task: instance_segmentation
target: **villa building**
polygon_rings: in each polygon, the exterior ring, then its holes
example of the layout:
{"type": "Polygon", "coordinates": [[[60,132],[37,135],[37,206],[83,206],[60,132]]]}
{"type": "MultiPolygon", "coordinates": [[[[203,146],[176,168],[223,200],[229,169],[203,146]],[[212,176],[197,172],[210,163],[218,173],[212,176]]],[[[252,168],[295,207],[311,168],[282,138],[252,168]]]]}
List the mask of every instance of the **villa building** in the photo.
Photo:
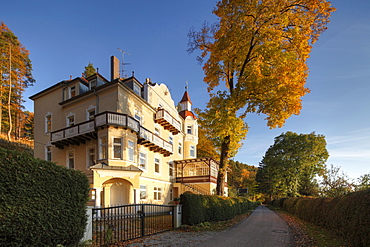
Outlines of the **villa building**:
{"type": "Polygon", "coordinates": [[[190,191],[194,193],[212,194],[216,187],[218,163],[210,158],[197,159],[198,129],[197,119],[192,110],[192,104],[187,90],[179,103],[181,109],[177,109],[166,85],[153,83],[148,78],[143,85],[133,76],[129,78],[120,78],[119,69],[119,60],[112,55],[111,60],[111,76],[110,81],[98,73],[86,78],[80,77],[60,82],[30,97],[34,102],[35,126],[34,130],[35,142],[34,154],[36,158],[48,160],[72,169],[83,171],[89,179],[91,188],[91,196],[90,205],[105,207],[122,204],[147,203],[166,204],[185,191],[190,191]]]}

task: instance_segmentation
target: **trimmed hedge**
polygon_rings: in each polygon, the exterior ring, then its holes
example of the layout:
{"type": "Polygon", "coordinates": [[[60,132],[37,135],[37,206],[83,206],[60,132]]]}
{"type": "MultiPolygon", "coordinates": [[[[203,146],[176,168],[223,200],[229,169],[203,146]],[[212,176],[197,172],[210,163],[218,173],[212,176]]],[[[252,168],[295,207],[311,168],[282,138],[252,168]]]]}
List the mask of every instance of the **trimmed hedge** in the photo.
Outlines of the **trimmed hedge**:
{"type": "MultiPolygon", "coordinates": [[[[283,203],[283,209],[293,214],[306,221],[322,227],[329,230],[338,236],[342,237],[354,246],[370,246],[370,190],[361,191],[352,193],[343,196],[332,198],[314,198],[306,197],[285,199],[283,203]]],[[[272,203],[274,206],[278,204],[278,200],[272,203]]]]}
{"type": "Polygon", "coordinates": [[[185,193],[180,196],[180,200],[182,205],[182,220],[183,224],[190,225],[195,225],[203,222],[222,221],[231,219],[237,215],[247,212],[249,210],[254,209],[257,205],[257,203],[252,202],[244,198],[235,198],[223,197],[214,195],[210,196],[194,194],[190,194],[185,193]]]}
{"type": "Polygon", "coordinates": [[[88,199],[89,187],[89,183],[87,178],[83,173],[63,167],[47,161],[36,159],[24,153],[16,151],[0,148],[0,243],[1,246],[55,246],[58,244],[69,246],[77,244],[83,236],[87,220],[86,213],[86,204],[88,199]]]}

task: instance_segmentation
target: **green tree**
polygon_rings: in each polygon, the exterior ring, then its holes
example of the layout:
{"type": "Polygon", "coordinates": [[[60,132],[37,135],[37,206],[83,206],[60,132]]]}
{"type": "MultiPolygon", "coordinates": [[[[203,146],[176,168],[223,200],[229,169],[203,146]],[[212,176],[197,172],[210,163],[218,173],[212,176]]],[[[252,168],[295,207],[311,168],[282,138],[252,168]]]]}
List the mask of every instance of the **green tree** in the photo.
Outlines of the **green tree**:
{"type": "Polygon", "coordinates": [[[336,167],[332,164],[331,167],[325,169],[325,172],[322,177],[321,187],[320,190],[321,196],[328,197],[335,197],[347,194],[353,191],[354,187],[354,185],[350,180],[348,176],[344,172],[340,173],[340,167],[336,167]]]}
{"type": "Polygon", "coordinates": [[[361,177],[357,179],[358,182],[356,186],[356,191],[365,190],[370,189],[370,172],[369,174],[365,174],[361,176],[361,177]]]}
{"type": "Polygon", "coordinates": [[[272,197],[275,196],[288,196],[292,197],[302,195],[311,195],[310,192],[314,191],[317,186],[315,180],[315,176],[322,174],[325,168],[325,163],[329,155],[326,146],[325,136],[321,135],[316,135],[314,132],[309,134],[298,134],[291,132],[286,132],[275,138],[274,144],[268,149],[260,164],[258,181],[261,185],[261,191],[268,194],[272,197]]]}
{"type": "Polygon", "coordinates": [[[85,69],[83,73],[85,78],[87,78],[92,75],[96,73],[97,72],[95,68],[91,62],[90,61],[86,67],[85,65],[85,69]]]}
{"type": "Polygon", "coordinates": [[[0,28],[0,98],[1,102],[0,115],[0,132],[2,132],[2,126],[6,123],[9,141],[11,138],[11,134],[14,133],[13,123],[17,121],[18,123],[20,122],[19,117],[22,110],[22,102],[23,104],[22,96],[24,89],[32,85],[35,81],[32,77],[32,65],[29,56],[29,51],[24,48],[12,31],[1,21],[0,28]],[[4,106],[6,106],[7,114],[3,114],[4,106]]]}
{"type": "MultiPolygon", "coordinates": [[[[281,127],[292,114],[299,115],[301,107],[301,97],[310,91],[304,86],[308,75],[307,59],[311,50],[311,45],[317,41],[321,33],[325,30],[331,14],[335,9],[331,7],[330,1],[322,0],[222,0],[217,3],[216,8],[213,12],[218,18],[218,24],[204,24],[200,31],[190,30],[189,34],[188,53],[199,49],[203,52],[197,59],[202,62],[206,60],[203,68],[205,75],[204,80],[208,85],[209,92],[216,90],[219,92],[211,94],[211,99],[225,100],[225,104],[217,105],[210,102],[208,107],[217,108],[209,111],[224,111],[223,115],[228,117],[234,121],[240,117],[244,119],[248,113],[262,113],[267,115],[267,124],[270,128],[281,127]],[[220,89],[220,81],[225,81],[226,89],[220,89]]],[[[229,157],[230,144],[234,142],[232,134],[227,134],[219,137],[221,150],[220,167],[219,177],[223,177],[222,173],[229,157]]],[[[222,192],[220,186],[224,183],[218,183],[218,192],[222,192]]],[[[223,123],[229,122],[228,118],[222,118],[223,123]]],[[[233,132],[238,132],[240,129],[234,127],[233,132]]],[[[239,127],[246,128],[243,124],[239,127]]]]}

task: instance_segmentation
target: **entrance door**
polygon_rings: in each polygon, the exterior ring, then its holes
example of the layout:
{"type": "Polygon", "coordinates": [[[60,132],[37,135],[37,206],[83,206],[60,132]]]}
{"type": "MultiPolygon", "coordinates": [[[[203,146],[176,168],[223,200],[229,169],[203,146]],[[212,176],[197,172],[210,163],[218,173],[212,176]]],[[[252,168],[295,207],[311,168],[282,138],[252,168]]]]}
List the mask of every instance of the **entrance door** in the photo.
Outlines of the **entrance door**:
{"type": "Polygon", "coordinates": [[[113,183],[110,189],[110,205],[113,206],[128,204],[129,204],[129,186],[126,185],[122,183],[113,183]]]}

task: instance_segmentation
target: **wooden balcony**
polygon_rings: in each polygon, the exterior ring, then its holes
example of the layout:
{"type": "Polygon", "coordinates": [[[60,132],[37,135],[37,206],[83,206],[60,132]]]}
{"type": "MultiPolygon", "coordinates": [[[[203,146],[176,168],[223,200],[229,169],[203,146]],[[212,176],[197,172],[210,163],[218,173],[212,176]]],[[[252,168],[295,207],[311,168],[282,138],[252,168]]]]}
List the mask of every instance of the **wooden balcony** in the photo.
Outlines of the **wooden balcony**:
{"type": "Polygon", "coordinates": [[[138,143],[147,147],[152,151],[160,153],[167,157],[173,153],[173,145],[145,128],[135,119],[125,114],[110,112],[105,112],[95,116],[94,120],[87,121],[76,125],[52,132],[51,135],[51,143],[57,147],[63,149],[64,146],[85,144],[86,140],[97,139],[97,129],[106,126],[117,126],[129,129],[137,133],[138,137],[138,143]]]}
{"type": "Polygon", "coordinates": [[[217,182],[217,176],[219,166],[218,162],[210,158],[199,158],[197,159],[191,159],[174,161],[176,169],[176,182],[181,183],[185,183],[189,184],[196,183],[202,183],[206,182],[215,183],[217,182]]]}
{"type": "Polygon", "coordinates": [[[97,139],[97,133],[96,135],[94,120],[84,122],[77,125],[74,125],[57,131],[51,132],[51,144],[52,144],[59,148],[63,149],[64,146],[84,144],[92,139],[97,139]]]}
{"type": "Polygon", "coordinates": [[[175,135],[181,132],[181,123],[172,116],[169,112],[164,109],[158,109],[158,110],[155,115],[155,122],[158,123],[164,127],[164,129],[168,130],[174,134],[175,135]]]}

